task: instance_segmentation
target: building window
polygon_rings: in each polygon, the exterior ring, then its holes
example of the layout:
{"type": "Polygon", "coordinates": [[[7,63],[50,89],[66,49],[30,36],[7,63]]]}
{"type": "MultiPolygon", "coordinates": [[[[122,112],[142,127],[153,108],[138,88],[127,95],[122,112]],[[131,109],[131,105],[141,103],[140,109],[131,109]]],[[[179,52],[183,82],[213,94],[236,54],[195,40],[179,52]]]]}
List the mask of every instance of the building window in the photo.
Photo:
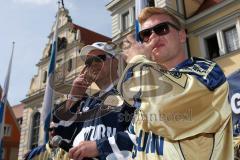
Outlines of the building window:
{"type": "Polygon", "coordinates": [[[129,11],[128,11],[122,15],[122,31],[126,31],[129,27],[130,18],[129,17],[129,11]]]}
{"type": "Polygon", "coordinates": [[[215,22],[208,26],[204,26],[193,32],[194,37],[195,36],[199,36],[200,40],[200,48],[203,52],[202,56],[205,56],[205,58],[213,59],[217,57],[223,56],[230,53],[230,54],[236,51],[239,51],[240,49],[239,27],[238,27],[236,19],[236,15],[231,17],[223,17],[220,22],[220,20],[215,22]]]}
{"type": "Polygon", "coordinates": [[[47,77],[47,71],[44,71],[43,78],[43,83],[46,83],[47,77]]]}
{"type": "Polygon", "coordinates": [[[67,69],[69,73],[72,69],[72,59],[69,59],[68,62],[68,68],[67,69]]]}
{"type": "Polygon", "coordinates": [[[154,7],[155,5],[155,1],[153,0],[149,0],[148,3],[150,7],[154,7]]]}
{"type": "Polygon", "coordinates": [[[72,28],[71,30],[70,28],[70,31],[73,35],[74,33],[74,40],[78,40],[77,39],[78,30],[76,28],[72,28]]]}
{"type": "Polygon", "coordinates": [[[20,126],[22,125],[23,118],[21,117],[22,118],[18,118],[17,120],[20,126]]]}
{"type": "Polygon", "coordinates": [[[32,149],[38,146],[39,131],[40,123],[40,113],[38,112],[34,114],[32,123],[31,142],[30,148],[32,149]]]}
{"type": "Polygon", "coordinates": [[[60,38],[59,36],[58,38],[58,42],[57,43],[58,47],[58,51],[62,51],[60,50],[65,49],[67,48],[67,39],[64,37],[60,38]]]}
{"type": "Polygon", "coordinates": [[[212,59],[220,56],[219,52],[219,48],[217,39],[217,35],[215,34],[210,36],[206,38],[205,37],[205,41],[208,57],[211,61],[212,59]]]}
{"type": "Polygon", "coordinates": [[[12,126],[10,125],[6,125],[8,124],[4,125],[4,136],[11,136],[12,130],[12,126]]]}
{"type": "Polygon", "coordinates": [[[224,32],[224,37],[226,45],[227,51],[230,52],[240,49],[240,47],[238,35],[236,27],[234,27],[236,26],[232,27],[228,29],[227,28],[224,32]]]}
{"type": "Polygon", "coordinates": [[[51,43],[49,48],[47,57],[50,57],[51,55],[52,45],[51,43]]]}

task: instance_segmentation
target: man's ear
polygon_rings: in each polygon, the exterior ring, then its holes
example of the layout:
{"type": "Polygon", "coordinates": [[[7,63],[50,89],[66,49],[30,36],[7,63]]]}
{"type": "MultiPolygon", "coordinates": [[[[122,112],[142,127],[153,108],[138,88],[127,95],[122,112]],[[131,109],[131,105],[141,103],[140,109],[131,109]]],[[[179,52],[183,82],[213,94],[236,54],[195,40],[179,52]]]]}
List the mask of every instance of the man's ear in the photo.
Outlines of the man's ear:
{"type": "Polygon", "coordinates": [[[184,29],[181,29],[179,32],[179,40],[181,43],[185,43],[186,41],[186,33],[184,29]]]}

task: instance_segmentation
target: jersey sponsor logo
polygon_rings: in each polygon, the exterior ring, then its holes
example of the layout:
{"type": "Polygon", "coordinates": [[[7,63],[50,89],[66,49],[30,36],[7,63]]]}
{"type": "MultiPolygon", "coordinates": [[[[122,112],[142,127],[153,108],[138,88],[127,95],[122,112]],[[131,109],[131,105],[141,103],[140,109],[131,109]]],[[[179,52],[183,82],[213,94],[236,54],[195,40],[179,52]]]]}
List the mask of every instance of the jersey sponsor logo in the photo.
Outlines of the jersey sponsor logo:
{"type": "Polygon", "coordinates": [[[198,75],[203,77],[205,79],[207,78],[208,74],[212,71],[216,64],[214,63],[206,63],[202,62],[202,64],[194,64],[191,66],[189,66],[185,68],[181,68],[180,71],[183,72],[189,72],[194,73],[198,75]]]}
{"type": "Polygon", "coordinates": [[[115,135],[116,133],[116,128],[110,127],[108,127],[104,126],[106,125],[100,124],[96,126],[91,126],[83,128],[82,129],[78,135],[76,137],[73,144],[75,146],[79,144],[79,142],[86,140],[98,140],[104,137],[110,137],[115,135]]]}
{"type": "Polygon", "coordinates": [[[133,149],[132,158],[135,158],[137,156],[138,152],[144,152],[146,154],[151,153],[159,155],[163,155],[163,152],[164,138],[160,136],[156,135],[151,132],[145,132],[141,130],[138,135],[137,138],[136,143],[137,141],[137,145],[135,145],[133,149]]]}

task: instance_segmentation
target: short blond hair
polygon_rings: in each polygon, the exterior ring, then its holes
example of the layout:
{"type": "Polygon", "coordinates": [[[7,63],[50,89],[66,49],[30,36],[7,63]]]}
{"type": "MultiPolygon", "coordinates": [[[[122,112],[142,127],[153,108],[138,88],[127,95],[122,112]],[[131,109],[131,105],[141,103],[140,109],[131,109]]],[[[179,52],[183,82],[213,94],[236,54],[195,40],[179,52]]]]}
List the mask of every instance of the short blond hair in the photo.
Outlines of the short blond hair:
{"type": "Polygon", "coordinates": [[[152,7],[147,7],[143,9],[138,17],[138,19],[141,25],[149,18],[153,15],[160,14],[166,15],[170,17],[175,24],[176,22],[177,27],[182,28],[183,28],[183,27],[178,19],[171,13],[165,9],[164,8],[152,7]]]}

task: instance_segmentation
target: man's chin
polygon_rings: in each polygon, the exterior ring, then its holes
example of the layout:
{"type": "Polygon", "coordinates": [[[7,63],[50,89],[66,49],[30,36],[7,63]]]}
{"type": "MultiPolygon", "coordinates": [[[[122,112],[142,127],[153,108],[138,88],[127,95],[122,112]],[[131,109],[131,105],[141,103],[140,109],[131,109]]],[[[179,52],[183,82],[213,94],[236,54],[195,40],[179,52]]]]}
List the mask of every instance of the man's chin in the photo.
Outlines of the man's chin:
{"type": "Polygon", "coordinates": [[[162,64],[163,63],[163,59],[159,56],[152,56],[151,60],[159,64],[162,64]]]}
{"type": "Polygon", "coordinates": [[[157,62],[161,59],[160,57],[160,53],[154,53],[156,54],[152,54],[151,59],[152,61],[157,62]]]}
{"type": "Polygon", "coordinates": [[[51,137],[54,137],[55,135],[56,134],[51,134],[51,137]]]}

